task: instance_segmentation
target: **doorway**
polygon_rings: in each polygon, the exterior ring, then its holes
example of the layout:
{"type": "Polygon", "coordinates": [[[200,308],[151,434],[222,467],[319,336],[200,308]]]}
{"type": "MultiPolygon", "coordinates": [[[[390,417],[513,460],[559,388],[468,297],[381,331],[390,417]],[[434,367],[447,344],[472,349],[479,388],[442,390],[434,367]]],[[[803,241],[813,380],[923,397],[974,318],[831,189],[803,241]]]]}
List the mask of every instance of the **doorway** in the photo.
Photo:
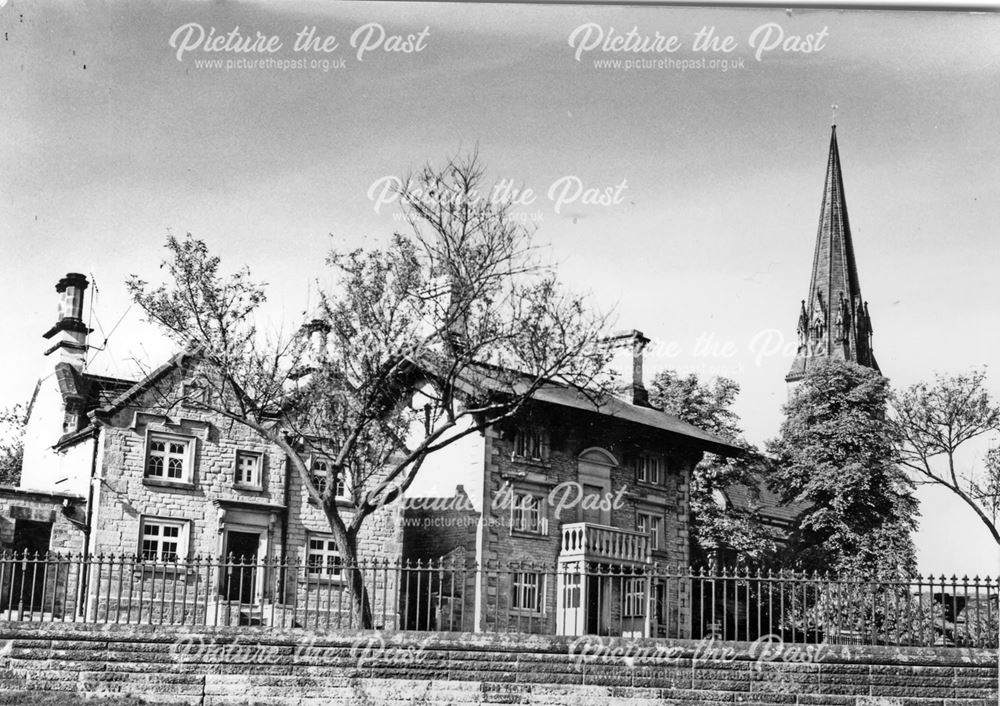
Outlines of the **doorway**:
{"type": "Polygon", "coordinates": [[[609,586],[606,576],[590,575],[587,578],[587,606],[585,634],[602,635],[607,634],[607,613],[609,586]]]}
{"type": "Polygon", "coordinates": [[[225,562],[222,580],[221,592],[227,600],[243,603],[252,603],[256,601],[256,591],[257,561],[260,542],[260,533],[237,531],[228,531],[226,535],[225,562]]]}
{"type": "Polygon", "coordinates": [[[16,607],[20,609],[41,610],[45,592],[45,577],[46,569],[45,558],[49,551],[52,523],[29,520],[17,519],[15,525],[12,550],[17,557],[25,559],[14,563],[9,589],[4,597],[3,607],[16,607]]]}

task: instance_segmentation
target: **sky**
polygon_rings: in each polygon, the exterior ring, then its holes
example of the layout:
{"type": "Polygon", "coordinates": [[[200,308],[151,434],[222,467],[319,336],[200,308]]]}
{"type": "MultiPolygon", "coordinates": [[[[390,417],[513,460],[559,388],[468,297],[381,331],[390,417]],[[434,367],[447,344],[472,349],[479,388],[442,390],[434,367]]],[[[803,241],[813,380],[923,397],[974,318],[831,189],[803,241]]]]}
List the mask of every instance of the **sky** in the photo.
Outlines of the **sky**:
{"type": "MultiPolygon", "coordinates": [[[[245,266],[269,285],[266,319],[276,330],[295,327],[331,277],[323,262],[328,249],[380,245],[402,225],[377,197],[386,180],[477,147],[491,179],[518,188],[519,211],[570,288],[588,293],[597,308],[614,311],[618,327],[640,329],[653,341],[646,358],[646,379],[661,368],[731,377],[742,386],[737,405],[749,440],[761,444],[778,433],[800,299],[806,295],[835,103],[839,146],[862,291],[870,306],[879,365],[897,388],[946,373],[991,365],[990,389],[1000,395],[996,223],[1000,222],[1000,75],[999,16],[979,13],[404,3],[234,2],[8,2],[0,4],[0,239],[1,405],[25,401],[46,369],[44,333],[56,319],[55,282],[68,271],[84,272],[94,281],[90,371],[128,377],[163,360],[172,349],[130,303],[123,283],[133,274],[157,282],[167,233],[202,237],[230,269],[245,266]],[[628,41],[663,51],[632,52],[628,41]],[[718,43],[695,48],[697,36],[718,43]]],[[[947,575],[998,573],[997,549],[969,510],[945,491],[921,488],[920,570],[947,575]]],[[[961,459],[967,468],[979,463],[989,440],[981,440],[961,459]]]]}

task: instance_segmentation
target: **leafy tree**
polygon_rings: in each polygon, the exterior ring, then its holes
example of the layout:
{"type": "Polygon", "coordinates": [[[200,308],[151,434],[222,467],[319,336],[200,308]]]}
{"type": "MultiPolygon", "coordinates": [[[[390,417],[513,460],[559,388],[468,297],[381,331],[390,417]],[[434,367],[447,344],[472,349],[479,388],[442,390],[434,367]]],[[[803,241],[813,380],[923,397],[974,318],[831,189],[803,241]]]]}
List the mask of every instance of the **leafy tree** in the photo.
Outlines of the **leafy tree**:
{"type": "Polygon", "coordinates": [[[734,485],[744,485],[752,502],[759,501],[759,485],[765,463],[758,450],[744,440],[738,416],[730,409],[741,389],[735,381],[722,377],[708,383],[700,381],[695,373],[680,377],[675,371],[666,370],[656,375],[650,385],[650,400],[653,405],[686,421],[744,448],[747,454],[737,459],[708,454],[696,467],[692,475],[690,495],[692,521],[691,530],[696,552],[695,563],[705,563],[713,553],[722,548],[733,549],[741,561],[761,566],[775,550],[774,543],[750,507],[746,510],[721,507],[714,494],[734,485]]]}
{"type": "Polygon", "coordinates": [[[676,371],[666,370],[656,374],[650,385],[650,401],[660,409],[702,429],[731,441],[741,438],[743,433],[738,415],[730,409],[740,391],[739,384],[729,378],[721,377],[715,378],[711,384],[700,381],[695,373],[682,377],[676,371]]]}
{"type": "Polygon", "coordinates": [[[985,472],[983,480],[977,484],[975,496],[986,508],[995,527],[1000,505],[1000,444],[990,449],[985,456],[985,472]]]}
{"type": "MultiPolygon", "coordinates": [[[[322,509],[343,560],[349,565],[358,561],[358,538],[366,519],[406,491],[427,459],[445,446],[516,416],[539,387],[552,382],[595,391],[606,384],[607,353],[599,345],[606,322],[578,297],[564,292],[551,269],[540,264],[529,232],[511,216],[511,202],[485,199],[485,174],[476,154],[451,160],[441,170],[428,166],[401,183],[397,195],[410,232],[395,234],[387,247],[331,253],[328,260],[337,281],[323,293],[320,308],[301,336],[262,336],[253,321],[265,296],[263,286],[251,281],[248,270],[225,278],[203,241],[168,238],[167,283],[156,288],[135,276],[128,284],[136,303],[176,341],[199,351],[206,406],[281,446],[310,495],[322,509]],[[327,477],[313,480],[309,460],[320,455],[327,460],[327,477]],[[347,487],[347,508],[340,506],[334,490],[340,483],[347,487]]],[[[352,604],[362,626],[371,626],[371,606],[359,571],[349,572],[352,604]]]]}
{"type": "Polygon", "coordinates": [[[1000,446],[987,452],[982,470],[962,473],[959,469],[956,456],[960,448],[972,439],[1000,430],[1000,407],[986,388],[986,372],[975,370],[969,373],[947,377],[939,374],[933,384],[919,383],[893,395],[894,421],[900,441],[901,463],[916,474],[917,482],[944,486],[961,498],[976,514],[988,529],[995,541],[1000,544],[997,515],[1000,504],[1000,446]]]}
{"type": "Polygon", "coordinates": [[[912,484],[898,465],[893,426],[887,417],[888,381],[872,369],[837,360],[822,363],[805,376],[787,403],[779,437],[768,445],[776,460],[768,482],[784,502],[803,502],[809,505],[800,517],[793,550],[802,569],[862,570],[877,577],[915,569],[914,549],[910,534],[915,528],[918,511],[912,484]]]}
{"type": "Polygon", "coordinates": [[[20,481],[24,448],[23,439],[26,421],[26,407],[22,404],[17,404],[0,410],[0,485],[18,485],[20,481]]]}

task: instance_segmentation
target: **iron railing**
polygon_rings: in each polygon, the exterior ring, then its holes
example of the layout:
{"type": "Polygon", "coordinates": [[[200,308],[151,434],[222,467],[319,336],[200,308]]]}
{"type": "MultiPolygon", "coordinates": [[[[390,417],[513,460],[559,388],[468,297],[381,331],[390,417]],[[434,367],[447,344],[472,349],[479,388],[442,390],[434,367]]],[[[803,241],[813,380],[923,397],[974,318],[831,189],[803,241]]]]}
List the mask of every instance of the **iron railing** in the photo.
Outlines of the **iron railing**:
{"type": "Polygon", "coordinates": [[[773,635],[791,643],[998,647],[998,579],[911,577],[880,579],[783,572],[707,572],[659,564],[623,565],[563,558],[558,564],[488,563],[481,566],[449,560],[393,562],[385,559],[362,561],[350,566],[334,562],[197,557],[183,561],[151,561],[131,556],[36,554],[0,554],[0,620],[30,622],[144,623],[194,625],[240,625],[255,629],[283,628],[465,631],[684,638],[750,641],[773,635]],[[363,594],[365,610],[354,598],[363,594]]]}

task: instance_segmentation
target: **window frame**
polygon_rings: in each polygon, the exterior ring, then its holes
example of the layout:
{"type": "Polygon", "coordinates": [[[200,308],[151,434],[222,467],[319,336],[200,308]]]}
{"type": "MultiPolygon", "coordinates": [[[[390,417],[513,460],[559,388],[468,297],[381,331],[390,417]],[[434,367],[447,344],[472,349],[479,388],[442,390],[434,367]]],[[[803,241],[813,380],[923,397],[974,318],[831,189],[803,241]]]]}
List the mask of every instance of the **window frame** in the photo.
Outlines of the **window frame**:
{"type": "Polygon", "coordinates": [[[638,509],[636,512],[636,531],[642,533],[644,531],[640,526],[640,519],[648,520],[649,526],[644,533],[650,538],[650,551],[663,551],[664,539],[663,531],[665,523],[662,515],[653,510],[647,509],[638,509]],[[657,525],[654,536],[654,523],[657,525]]]}
{"type": "Polygon", "coordinates": [[[545,463],[548,459],[548,440],[544,429],[534,426],[524,426],[516,429],[513,434],[511,441],[512,445],[511,454],[512,460],[517,460],[536,463],[545,463]],[[532,455],[524,440],[529,437],[536,440],[537,456],[532,455]]]}
{"type": "Polygon", "coordinates": [[[545,615],[545,592],[546,582],[544,573],[524,570],[511,573],[511,584],[510,607],[511,611],[522,614],[545,615]],[[532,584],[525,581],[526,577],[534,577],[535,605],[527,607],[522,605],[532,584]]]}
{"type": "Polygon", "coordinates": [[[194,470],[198,437],[194,436],[161,430],[147,429],[143,454],[143,482],[158,485],[189,487],[194,487],[194,470]],[[162,441],[166,444],[179,442],[185,444],[185,450],[182,457],[182,474],[180,478],[172,478],[167,476],[169,461],[169,450],[164,457],[164,475],[150,474],[150,460],[153,456],[152,443],[162,441]]]}
{"type": "Polygon", "coordinates": [[[563,587],[563,609],[578,609],[582,607],[583,576],[579,573],[572,572],[564,574],[563,587]]]}
{"type": "MultiPolygon", "coordinates": [[[[329,478],[329,470],[330,461],[323,457],[315,454],[310,456],[309,466],[310,479],[318,492],[322,495],[325,491],[329,478]],[[327,475],[321,476],[323,480],[322,486],[317,481],[317,477],[316,468],[319,463],[327,466],[326,471],[327,475]]],[[[342,473],[340,478],[336,480],[337,485],[335,488],[334,500],[348,503],[352,501],[348,487],[349,475],[350,471],[345,468],[342,473]]]]}
{"type": "Polygon", "coordinates": [[[305,569],[304,580],[308,583],[322,582],[327,583],[344,583],[346,579],[343,559],[336,546],[335,540],[332,534],[315,533],[311,532],[307,534],[305,546],[305,569]],[[323,558],[323,562],[316,564],[309,562],[315,553],[323,558]],[[312,546],[312,542],[323,542],[324,546],[316,551],[312,546]],[[335,560],[332,566],[327,562],[331,557],[335,560]]]}
{"type": "Polygon", "coordinates": [[[512,488],[509,517],[510,525],[510,533],[537,536],[548,536],[548,520],[545,510],[545,496],[535,491],[521,488],[512,488]],[[529,498],[534,501],[535,527],[532,529],[530,521],[526,526],[523,520],[524,512],[530,512],[531,508],[526,508],[524,500],[529,498]]]}
{"type": "Polygon", "coordinates": [[[204,409],[209,401],[209,391],[206,386],[193,381],[187,381],[181,384],[181,391],[182,403],[184,407],[194,409],[204,409]]]}
{"type": "Polygon", "coordinates": [[[233,484],[235,488],[251,490],[263,490],[264,480],[265,454],[260,451],[238,448],[234,454],[234,469],[233,484]],[[242,457],[254,457],[257,459],[256,476],[255,482],[249,482],[240,479],[241,469],[240,461],[242,457]]]}
{"type": "Polygon", "coordinates": [[[141,515],[138,530],[137,553],[138,563],[168,566],[185,564],[190,556],[190,550],[191,520],[151,515],[141,515]],[[178,529],[177,540],[177,550],[174,552],[176,559],[165,560],[162,555],[163,551],[162,547],[163,535],[159,534],[157,538],[158,547],[155,558],[147,558],[144,546],[146,534],[145,529],[151,525],[156,525],[161,528],[168,527],[174,527],[178,529]]]}
{"type": "Polygon", "coordinates": [[[632,469],[635,475],[636,483],[659,487],[665,486],[666,477],[666,459],[663,454],[650,452],[638,452],[631,457],[632,469]]]}
{"type": "Polygon", "coordinates": [[[646,601],[647,597],[645,587],[646,581],[646,577],[640,576],[626,577],[622,587],[623,595],[622,617],[626,619],[644,618],[646,614],[646,601]]]}

